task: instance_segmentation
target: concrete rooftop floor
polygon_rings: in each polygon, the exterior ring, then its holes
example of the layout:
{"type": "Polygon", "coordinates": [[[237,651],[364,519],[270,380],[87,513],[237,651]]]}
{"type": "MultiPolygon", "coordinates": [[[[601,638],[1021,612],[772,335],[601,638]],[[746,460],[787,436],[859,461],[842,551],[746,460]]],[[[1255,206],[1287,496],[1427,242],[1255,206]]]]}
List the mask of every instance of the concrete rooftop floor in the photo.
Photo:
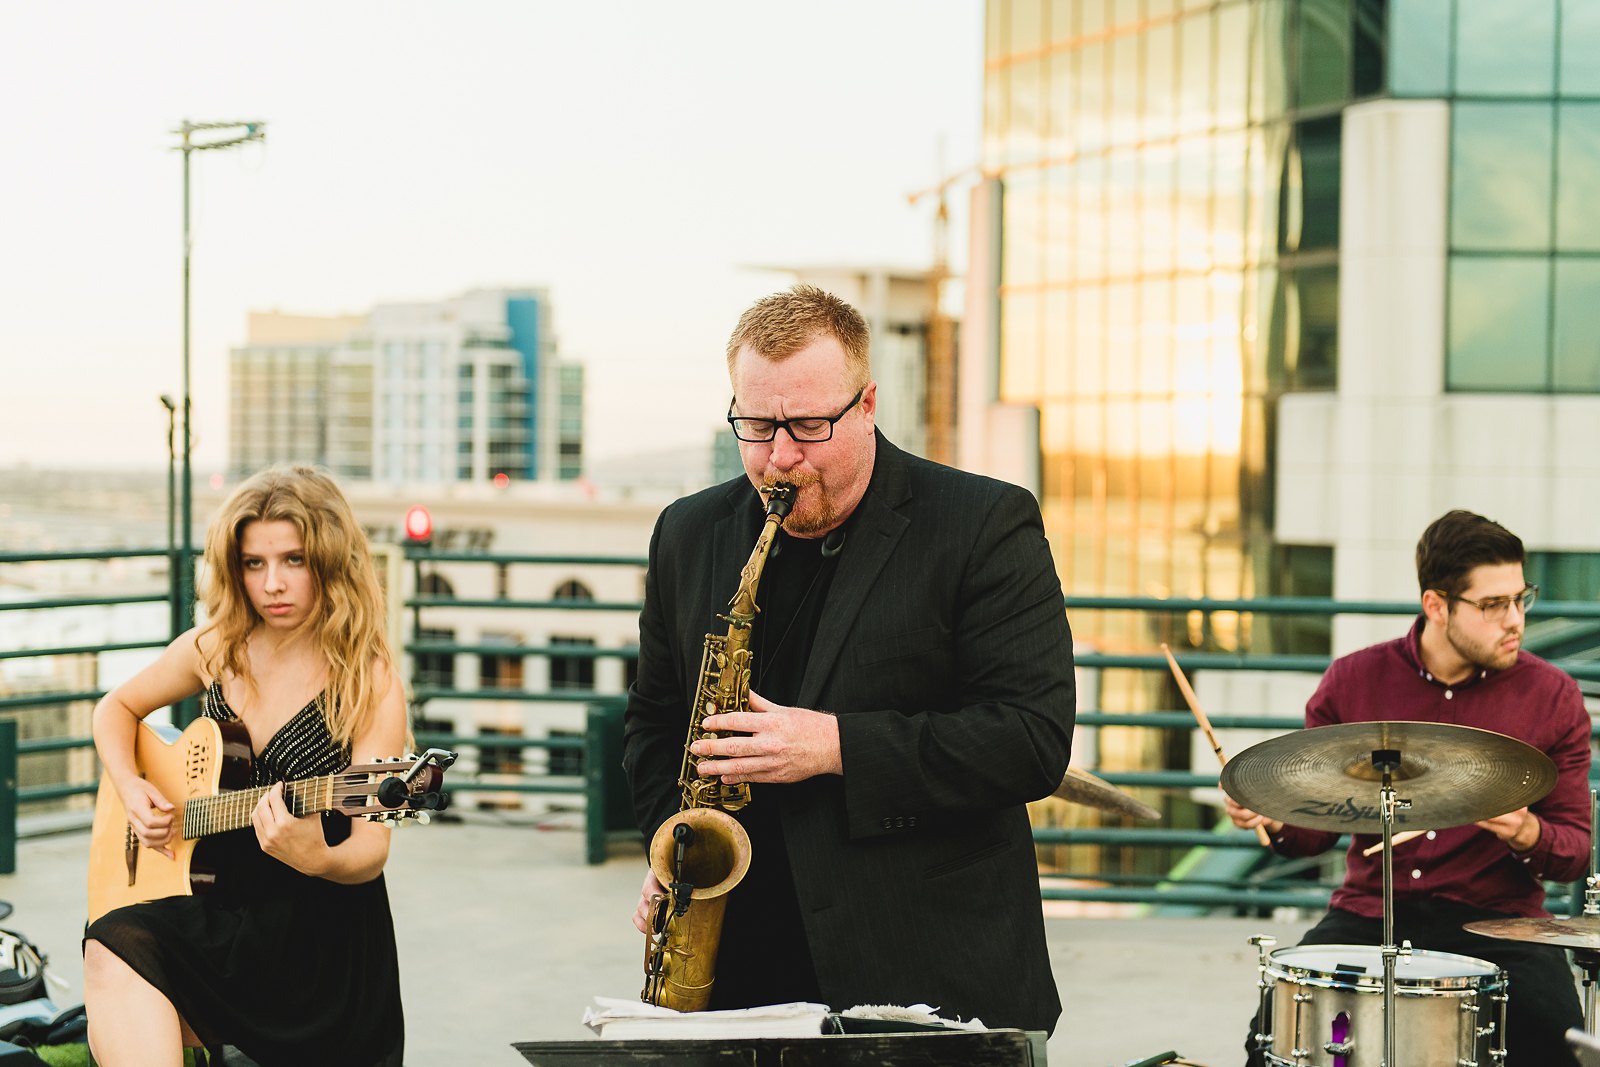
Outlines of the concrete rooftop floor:
{"type": "MultiPolygon", "coordinates": [[[[588,1038],[580,1018],[593,995],[636,997],[640,984],[642,940],[629,923],[643,871],[642,849],[614,844],[607,864],[585,864],[579,814],[509,817],[467,811],[457,819],[397,830],[387,874],[399,945],[407,1034],[407,1063],[419,1067],[461,1064],[514,1067],[524,1062],[511,1042],[588,1038]]],[[[1260,920],[1090,917],[1047,918],[1047,932],[1065,1013],[1047,1047],[1050,1067],[1115,1067],[1171,1049],[1206,1067],[1232,1067],[1242,1062],[1242,1038],[1257,1001],[1255,951],[1246,941],[1251,934],[1268,933],[1291,945],[1310,920],[1297,923],[1260,920]]],[[[49,970],[70,984],[51,993],[60,1007],[82,1001],[80,941],[84,914],[87,831],[25,839],[19,846],[18,873],[0,877],[0,898],[14,903],[15,913],[2,924],[23,932],[50,956],[49,970]]]]}

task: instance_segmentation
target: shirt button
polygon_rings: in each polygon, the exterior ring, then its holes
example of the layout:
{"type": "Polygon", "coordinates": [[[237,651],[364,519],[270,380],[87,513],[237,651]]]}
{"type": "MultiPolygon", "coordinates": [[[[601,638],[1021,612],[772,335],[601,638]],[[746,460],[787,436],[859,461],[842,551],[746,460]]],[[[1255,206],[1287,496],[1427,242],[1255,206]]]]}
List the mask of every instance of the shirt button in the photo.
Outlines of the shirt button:
{"type": "Polygon", "coordinates": [[[1447,689],[1444,695],[1447,700],[1453,699],[1453,690],[1449,690],[1447,689]]]}
{"type": "Polygon", "coordinates": [[[1422,873],[1420,869],[1413,869],[1411,872],[1411,877],[1414,879],[1419,879],[1422,877],[1422,873]]]}
{"type": "Polygon", "coordinates": [[[1426,832],[1426,837],[1428,840],[1432,840],[1436,839],[1436,831],[1430,830],[1426,832]]]}

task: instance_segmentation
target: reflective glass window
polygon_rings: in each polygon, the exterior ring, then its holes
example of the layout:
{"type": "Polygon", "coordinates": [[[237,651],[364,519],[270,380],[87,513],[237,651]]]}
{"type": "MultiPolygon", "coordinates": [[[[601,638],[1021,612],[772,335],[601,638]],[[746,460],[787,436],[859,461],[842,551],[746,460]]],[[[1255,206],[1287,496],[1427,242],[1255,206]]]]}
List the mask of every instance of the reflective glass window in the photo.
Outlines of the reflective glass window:
{"type": "Polygon", "coordinates": [[[1520,391],[1543,390],[1548,386],[1548,321],[1550,260],[1540,257],[1452,257],[1449,278],[1449,311],[1446,380],[1447,389],[1520,391]]]}
{"type": "Polygon", "coordinates": [[[1102,32],[1107,27],[1107,0],[1081,0],[1073,5],[1079,20],[1077,30],[1080,35],[1086,36],[1102,32]]]}
{"type": "Polygon", "coordinates": [[[1107,142],[1107,117],[1106,60],[1107,50],[1103,41],[1093,41],[1084,45],[1080,52],[1076,70],[1075,108],[1077,121],[1076,148],[1080,153],[1101,149],[1107,142]]]}
{"type": "Polygon", "coordinates": [[[1010,52],[1014,54],[1038,49],[1043,45],[1044,30],[1041,0],[1008,0],[1010,39],[1010,52]]]}
{"type": "Polygon", "coordinates": [[[1073,316],[1074,322],[1074,341],[1071,351],[1071,395],[1077,398],[1098,397],[1103,394],[1105,384],[1104,371],[1106,333],[1105,289],[1103,285],[1085,285],[1074,290],[1073,316]]]}
{"type": "Polygon", "coordinates": [[[1076,21],[1074,13],[1075,4],[1070,0],[1048,0],[1046,11],[1048,22],[1047,40],[1052,44],[1064,43],[1076,35],[1076,21]]]}
{"type": "Polygon", "coordinates": [[[1106,197],[1106,208],[1108,231],[1107,274],[1118,277],[1131,275],[1137,270],[1139,254],[1138,244],[1140,191],[1138,186],[1139,154],[1133,149],[1120,149],[1109,155],[1106,197]]]}
{"type": "Polygon", "coordinates": [[[1007,293],[1001,297],[1001,345],[1005,355],[1001,362],[1000,400],[1008,402],[1027,402],[1041,396],[1042,378],[1038,342],[1039,300],[1036,293],[1007,293]]]}
{"type": "Polygon", "coordinates": [[[1176,151],[1176,205],[1174,242],[1177,268],[1191,270],[1206,270],[1212,263],[1211,235],[1212,227],[1211,206],[1213,191],[1213,170],[1212,139],[1204,135],[1180,139],[1176,151]]]}
{"type": "Polygon", "coordinates": [[[1451,194],[1451,242],[1455,248],[1498,250],[1542,250],[1550,247],[1551,161],[1553,134],[1553,108],[1547,104],[1460,103],[1454,108],[1452,141],[1451,194]]]}
{"type": "Polygon", "coordinates": [[[1337,381],[1338,323],[1338,273],[1335,265],[1316,267],[1301,267],[1294,274],[1299,331],[1295,364],[1288,369],[1291,388],[1299,389],[1323,389],[1335,387],[1337,381]]]}
{"type": "Polygon", "coordinates": [[[1555,33],[1555,0],[1519,0],[1515,3],[1468,1],[1457,4],[1455,92],[1462,95],[1548,95],[1553,91],[1556,52],[1555,33]]]}
{"type": "Polygon", "coordinates": [[[1067,399],[1069,391],[1070,368],[1073,362],[1069,356],[1074,347],[1073,320],[1070,291],[1063,289],[1051,289],[1042,295],[1042,317],[1039,325],[1041,369],[1043,384],[1042,398],[1046,400],[1067,399]]]}
{"type": "Polygon", "coordinates": [[[1349,0],[1301,0],[1298,6],[1297,31],[1297,102],[1300,107],[1312,107],[1341,102],[1350,97],[1351,44],[1349,0]]]}
{"type": "Polygon", "coordinates": [[[1130,397],[1134,394],[1139,325],[1136,282],[1113,282],[1106,289],[1106,351],[1104,389],[1107,395],[1114,397],[1130,397]]]}
{"type": "Polygon", "coordinates": [[[1213,16],[1210,11],[1188,15],[1177,24],[1178,44],[1179,84],[1177,89],[1178,127],[1181,133],[1195,133],[1210,129],[1214,120],[1212,104],[1213,82],[1213,47],[1212,38],[1213,16]]]}
{"type": "Polygon", "coordinates": [[[1245,236],[1250,216],[1247,197],[1252,195],[1246,184],[1246,151],[1252,137],[1243,130],[1220,132],[1209,140],[1210,157],[1215,159],[1214,170],[1210,171],[1213,206],[1210,214],[1212,229],[1210,248],[1211,262],[1217,266],[1237,266],[1245,263],[1246,247],[1245,236]]]}
{"type": "Polygon", "coordinates": [[[1010,82],[1010,96],[1008,120],[1008,157],[1011,165],[1029,164],[1038,161],[1042,154],[1041,136],[1044,130],[1044,117],[1047,111],[1042,105],[1043,83],[1041,58],[1031,58],[1014,64],[1006,71],[1010,82]]]}
{"type": "Polygon", "coordinates": [[[1353,0],[1351,7],[1351,93],[1358,98],[1370,96],[1384,92],[1387,39],[1386,9],[1389,0],[1353,0]]]}
{"type": "Polygon", "coordinates": [[[1106,273],[1107,252],[1106,247],[1106,161],[1104,157],[1094,156],[1078,160],[1075,194],[1076,210],[1074,221],[1076,237],[1075,275],[1079,278],[1099,278],[1106,273]]]}
{"type": "Polygon", "coordinates": [[[1136,269],[1140,275],[1166,273],[1174,269],[1177,251],[1176,246],[1177,236],[1174,226],[1175,149],[1169,142],[1144,146],[1138,154],[1141,207],[1139,223],[1140,254],[1136,269]]]}
{"type": "Polygon", "coordinates": [[[1139,62],[1139,35],[1123,34],[1112,38],[1110,44],[1109,65],[1110,87],[1110,118],[1109,141],[1111,145],[1126,146],[1136,144],[1140,138],[1140,95],[1142,75],[1139,62]]]}
{"type": "Polygon", "coordinates": [[[1390,91],[1397,96],[1447,96],[1450,88],[1450,61],[1449,46],[1452,22],[1452,0],[1388,0],[1388,77],[1390,91]]]}
{"type": "Polygon", "coordinates": [[[1162,396],[1169,390],[1171,378],[1171,361],[1173,284],[1171,279],[1148,279],[1141,287],[1139,313],[1139,342],[1137,348],[1136,391],[1144,396],[1162,396]]]}
{"type": "Polygon", "coordinates": [[[1249,49],[1250,8],[1243,4],[1231,4],[1216,10],[1216,51],[1224,60],[1216,66],[1214,115],[1217,128],[1226,130],[1241,128],[1247,123],[1250,71],[1248,63],[1249,49]]]}
{"type": "Polygon", "coordinates": [[[1295,134],[1298,144],[1301,178],[1302,214],[1298,248],[1303,250],[1337,247],[1339,232],[1340,172],[1340,150],[1341,122],[1338,115],[1299,124],[1295,134]]]}
{"type": "Polygon", "coordinates": [[[1595,58],[1600,55],[1600,5],[1591,0],[1563,0],[1560,7],[1560,92],[1565,95],[1600,95],[1600,63],[1595,58]]]}
{"type": "Polygon", "coordinates": [[[1556,242],[1558,250],[1600,251],[1600,103],[1562,103],[1557,111],[1556,242]]]}
{"type": "Polygon", "coordinates": [[[1552,343],[1552,373],[1554,390],[1566,392],[1600,392],[1600,260],[1585,258],[1579,259],[1562,257],[1555,261],[1553,338],[1552,343]]]}
{"type": "Polygon", "coordinates": [[[1058,165],[1049,168],[1043,175],[1044,187],[1045,234],[1044,243],[1044,281],[1051,284],[1059,284],[1070,280],[1072,267],[1073,225],[1071,170],[1068,166],[1058,165]]]}
{"type": "Polygon", "coordinates": [[[1044,83],[1043,96],[1047,120],[1044,153],[1048,158],[1061,159],[1071,154],[1076,148],[1073,138],[1074,131],[1075,101],[1073,97],[1074,69],[1077,57],[1077,52],[1063,49],[1052,53],[1043,60],[1044,83]]]}
{"type": "Polygon", "coordinates": [[[1012,171],[1006,181],[1005,198],[1006,232],[1002,247],[1001,283],[1008,286],[1031,285],[1040,281],[1041,234],[1043,229],[1039,172],[1032,170],[1012,171]]]}
{"type": "Polygon", "coordinates": [[[1143,66],[1145,77],[1143,100],[1143,139],[1147,141],[1164,140],[1173,136],[1176,129],[1176,31],[1172,22],[1152,25],[1144,36],[1143,66]]]}
{"type": "Polygon", "coordinates": [[[1004,53],[1009,37],[1009,29],[1007,19],[1010,6],[1000,3],[985,4],[985,55],[986,61],[994,60],[1004,53]]]}
{"type": "Polygon", "coordinates": [[[1228,49],[1219,47],[1218,64],[1225,64],[1246,58],[1250,75],[1250,119],[1255,123],[1273,120],[1283,115],[1288,109],[1286,65],[1285,10],[1283,0],[1262,0],[1250,6],[1249,57],[1239,57],[1230,54],[1228,49]]]}

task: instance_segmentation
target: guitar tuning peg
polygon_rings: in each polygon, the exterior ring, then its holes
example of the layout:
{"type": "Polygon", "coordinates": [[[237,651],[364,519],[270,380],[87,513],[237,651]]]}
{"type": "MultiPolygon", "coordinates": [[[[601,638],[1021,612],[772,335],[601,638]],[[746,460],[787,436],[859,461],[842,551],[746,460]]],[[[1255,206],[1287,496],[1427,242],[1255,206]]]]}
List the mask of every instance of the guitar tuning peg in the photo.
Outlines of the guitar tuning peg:
{"type": "Polygon", "coordinates": [[[413,815],[419,823],[426,826],[431,820],[430,814],[426,811],[417,811],[413,815]]]}

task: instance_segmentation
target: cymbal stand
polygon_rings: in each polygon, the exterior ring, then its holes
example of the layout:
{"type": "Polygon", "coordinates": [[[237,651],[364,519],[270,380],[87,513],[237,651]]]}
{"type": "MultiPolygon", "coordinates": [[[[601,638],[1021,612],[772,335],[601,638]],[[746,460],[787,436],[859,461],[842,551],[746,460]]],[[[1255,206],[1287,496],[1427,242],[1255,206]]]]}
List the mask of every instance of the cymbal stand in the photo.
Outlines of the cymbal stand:
{"type": "Polygon", "coordinates": [[[1395,1048],[1395,971],[1397,956],[1411,952],[1409,942],[1400,948],[1395,945],[1393,923],[1393,826],[1396,809],[1410,808],[1410,801],[1396,798],[1392,778],[1393,773],[1401,766],[1401,755],[1398,750],[1382,749],[1372,751],[1371,762],[1381,775],[1380,804],[1382,843],[1382,878],[1383,942],[1380,948],[1384,968],[1382,992],[1383,996],[1384,1039],[1382,1067],[1396,1067],[1395,1048]]]}
{"type": "MultiPolygon", "coordinates": [[[[1583,916],[1600,916],[1600,843],[1596,839],[1600,834],[1600,794],[1591,789],[1591,865],[1585,881],[1584,903],[1582,909],[1583,916]]],[[[1587,948],[1574,948],[1573,958],[1583,975],[1585,1029],[1592,1034],[1596,1032],[1596,990],[1597,978],[1600,974],[1600,951],[1587,948]]]]}

